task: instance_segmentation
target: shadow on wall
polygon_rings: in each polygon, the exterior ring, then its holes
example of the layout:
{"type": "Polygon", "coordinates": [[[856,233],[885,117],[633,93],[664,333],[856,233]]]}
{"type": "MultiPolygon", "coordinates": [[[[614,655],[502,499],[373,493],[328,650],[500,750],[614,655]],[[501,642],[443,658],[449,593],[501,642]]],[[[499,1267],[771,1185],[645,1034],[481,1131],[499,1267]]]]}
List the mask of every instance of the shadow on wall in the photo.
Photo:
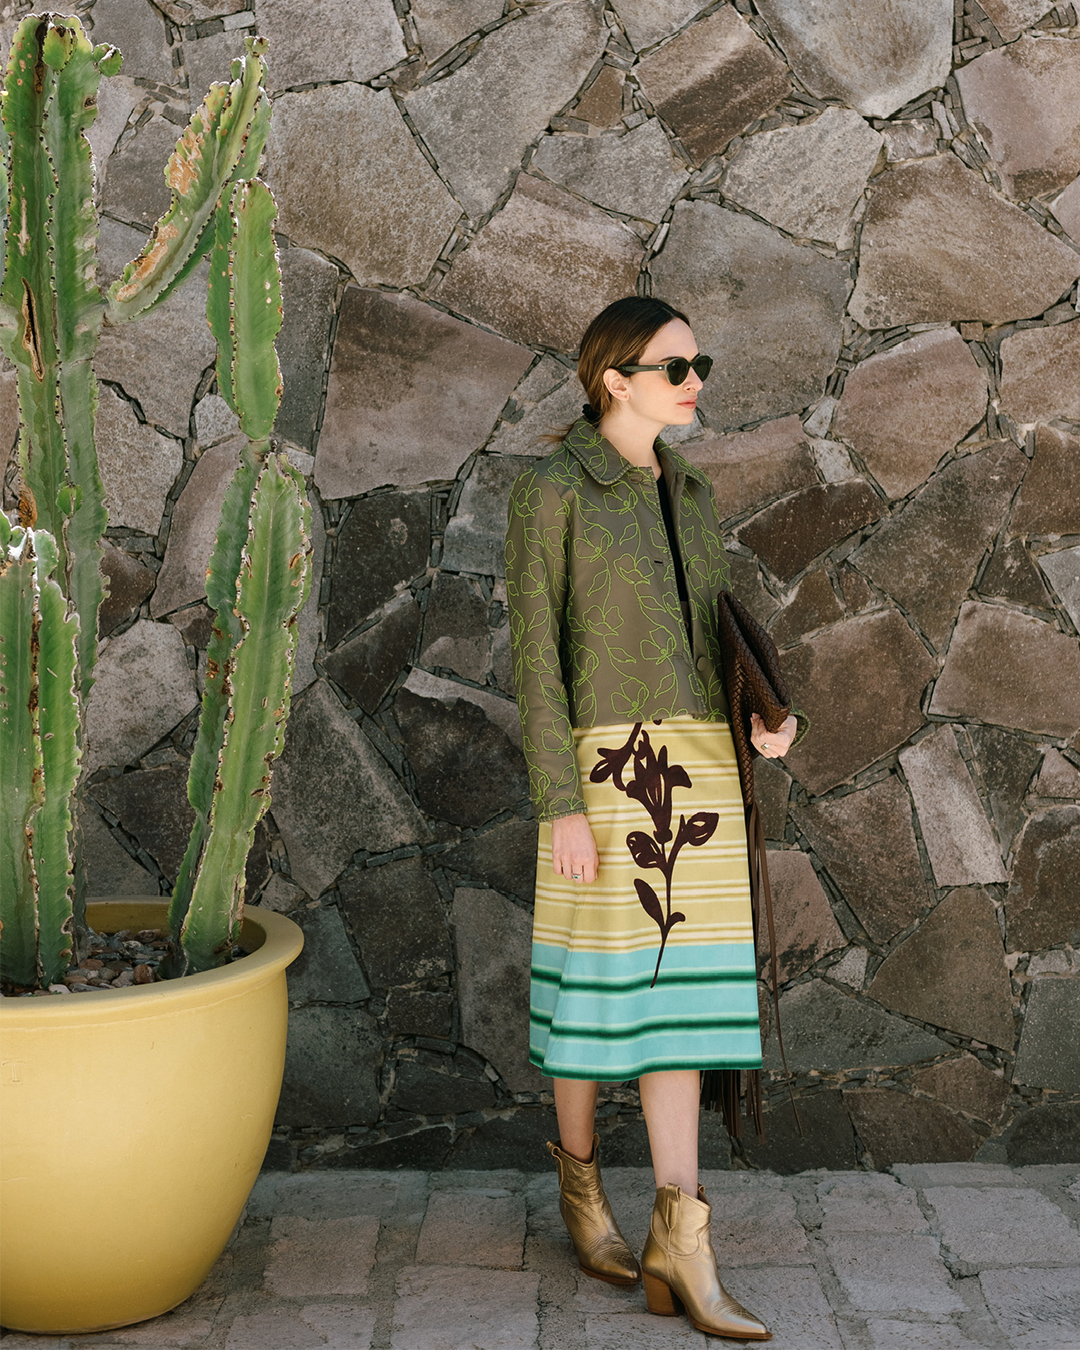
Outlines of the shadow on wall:
{"type": "MultiPolygon", "coordinates": [[[[991,0],[957,17],[947,0],[892,18],[853,0],[810,11],[795,0],[738,0],[699,18],[697,0],[578,0],[504,10],[503,0],[378,0],[307,8],[276,0],[95,0],[88,19],[126,54],[123,74],[104,83],[92,139],[104,178],[103,269],[115,268],[165,204],[158,166],[188,114],[189,92],[225,75],[248,30],[268,35],[275,102],[269,177],[277,196],[286,306],[280,434],[322,501],[313,601],[304,612],[290,738],[249,871],[249,893],[303,923],[309,946],[291,975],[293,1039],[271,1166],[547,1166],[550,1094],[526,1060],[527,958],[535,840],[513,700],[500,546],[509,486],[544,434],[579,411],[571,353],[587,320],[612,298],[650,288],[686,309],[718,367],[680,449],[714,481],[739,593],[772,630],[815,731],[802,748],[760,772],[778,899],[785,1036],[807,1134],[795,1135],[778,1092],[766,1145],[740,1148],[749,1163],[783,1170],[967,1159],[1052,1162],[1080,1157],[1080,1069],[1063,1026],[1080,1026],[1080,496],[1064,490],[1080,462],[1080,44],[1074,7],[991,0]]],[[[204,572],[238,429],[214,385],[212,345],[193,286],[132,332],[102,339],[100,438],[111,520],[104,653],[91,707],[102,747],[83,811],[93,893],[169,890],[189,823],[183,788],[209,628],[204,572]]],[[[646,1158],[635,1092],[617,1087],[602,1114],[608,1163],[646,1158]]],[[[0,372],[0,446],[14,443],[14,375],[0,372]]],[[[708,1121],[707,1163],[725,1166],[730,1142],[708,1121]]]]}

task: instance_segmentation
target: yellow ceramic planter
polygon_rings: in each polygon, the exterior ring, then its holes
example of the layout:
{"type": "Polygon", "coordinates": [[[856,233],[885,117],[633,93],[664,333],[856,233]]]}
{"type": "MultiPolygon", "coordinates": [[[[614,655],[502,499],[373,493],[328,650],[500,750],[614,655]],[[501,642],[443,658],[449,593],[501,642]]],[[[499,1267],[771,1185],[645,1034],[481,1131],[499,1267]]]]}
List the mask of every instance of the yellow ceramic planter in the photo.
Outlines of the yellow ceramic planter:
{"type": "MultiPolygon", "coordinates": [[[[180,1303],[200,1285],[226,1245],[257,1175],[269,1140],[282,1078],[287,1020],[286,968],[303,947],[301,929],[279,914],[248,909],[240,942],[252,954],[222,969],[149,986],[68,996],[0,1000],[0,1207],[0,1322],[9,1328],[39,1333],[92,1332],[157,1316],[180,1303]]],[[[89,906],[90,926],[103,932],[164,926],[167,901],[106,901],[89,906]]]]}

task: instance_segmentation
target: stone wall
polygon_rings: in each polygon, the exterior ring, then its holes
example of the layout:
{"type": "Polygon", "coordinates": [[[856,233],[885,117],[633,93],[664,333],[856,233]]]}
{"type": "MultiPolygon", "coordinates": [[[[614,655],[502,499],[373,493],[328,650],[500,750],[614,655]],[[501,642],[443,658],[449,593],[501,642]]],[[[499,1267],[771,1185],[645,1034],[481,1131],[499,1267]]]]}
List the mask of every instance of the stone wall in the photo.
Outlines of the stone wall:
{"type": "MultiPolygon", "coordinates": [[[[775,1076],[768,1144],[736,1150],[736,1160],[785,1168],[961,1159],[1037,1162],[1080,1157],[1080,884],[1080,320],[1080,30],[1075,9],[1038,0],[804,1],[514,0],[97,0],[77,8],[126,54],[124,74],[103,86],[93,141],[103,181],[102,267],[114,276],[167,202],[161,168],[191,107],[255,28],[269,37],[275,107],[268,176],[277,194],[286,301],[280,438],[310,481],[317,527],[316,588],[304,618],[288,744],[249,866],[251,898],[300,921],[308,944],[293,973],[289,1064],[272,1166],[543,1166],[554,1126],[546,1083],[526,1064],[526,976],[534,839],[511,684],[500,546],[508,487],[546,430],[569,421],[581,402],[570,353],[591,314],[636,287],[684,306],[717,366],[682,448],[715,482],[738,591],[773,632],[814,733],[783,765],[760,766],[779,916],[783,1027],[806,1135],[796,1133],[775,1076]]],[[[209,627],[203,576],[221,495],[237,453],[236,427],[215,388],[199,280],[151,319],[103,339],[100,441],[111,515],[104,650],[90,711],[91,776],[84,819],[94,892],[169,891],[187,828],[184,782],[209,627]]],[[[617,1089],[601,1112],[609,1162],[646,1160],[635,1093],[617,1089]]],[[[711,1117],[705,1133],[709,1166],[729,1161],[727,1139],[711,1117]]],[[[14,439],[8,375],[2,445],[14,439]]]]}

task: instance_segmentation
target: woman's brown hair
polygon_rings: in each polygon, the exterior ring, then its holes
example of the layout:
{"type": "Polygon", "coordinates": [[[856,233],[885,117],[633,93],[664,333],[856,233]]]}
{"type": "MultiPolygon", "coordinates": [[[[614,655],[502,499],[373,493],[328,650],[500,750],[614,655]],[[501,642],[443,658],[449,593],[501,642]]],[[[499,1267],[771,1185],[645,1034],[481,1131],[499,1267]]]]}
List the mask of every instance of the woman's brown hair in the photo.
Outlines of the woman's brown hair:
{"type": "MultiPolygon", "coordinates": [[[[668,323],[676,319],[689,323],[686,315],[661,299],[654,297],[627,296],[610,304],[591,321],[582,338],[576,373],[588,398],[581,415],[596,425],[609,409],[613,400],[602,378],[606,370],[636,363],[653,336],[668,323]]],[[[552,443],[561,443],[569,431],[568,427],[562,431],[542,438],[552,443]]]]}

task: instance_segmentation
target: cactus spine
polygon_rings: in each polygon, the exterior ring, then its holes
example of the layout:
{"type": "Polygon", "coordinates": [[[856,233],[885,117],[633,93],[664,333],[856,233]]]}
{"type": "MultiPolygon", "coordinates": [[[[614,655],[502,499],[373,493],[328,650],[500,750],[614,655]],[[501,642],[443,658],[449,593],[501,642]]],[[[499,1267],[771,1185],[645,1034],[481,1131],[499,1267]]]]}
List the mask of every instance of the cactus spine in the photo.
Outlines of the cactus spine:
{"type": "Polygon", "coordinates": [[[93,120],[99,79],[120,69],[120,53],[106,45],[91,46],[77,18],[45,13],[27,17],[17,29],[5,75],[0,141],[8,172],[0,174],[0,206],[8,205],[0,299],[0,345],[18,369],[22,526],[1,526],[0,747],[4,753],[0,805],[0,889],[4,978],[23,983],[57,978],[70,954],[73,904],[72,794],[77,783],[81,741],[80,702],[92,685],[98,609],[103,595],[100,539],[108,522],[94,442],[97,387],[91,364],[102,323],[125,323],[149,313],[214,249],[207,319],[219,345],[218,388],[237,413],[250,442],[226,498],[206,592],[216,615],[189,793],[197,818],[172,907],[175,974],[225,962],[239,927],[244,865],[255,825],[268,804],[269,768],[280,749],[288,710],[296,616],[308,589],[310,516],[301,478],[268,444],[282,389],[273,341],[281,325],[280,273],[273,242],[274,198],[255,175],[270,123],[262,39],[246,39],[246,57],[233,63],[231,83],[213,85],[177,144],[165,170],[172,201],[142,250],[104,297],[95,280],[97,226],[92,159],[85,133],[93,120]]]}
{"type": "Polygon", "coordinates": [[[12,526],[0,514],[0,759],[5,765],[3,790],[0,794],[0,892],[12,902],[5,905],[3,946],[0,950],[0,977],[24,985],[56,981],[66,968],[72,950],[73,879],[68,841],[71,825],[70,803],[79,772],[77,669],[78,619],[52,575],[58,563],[57,545],[47,532],[12,526]]]}

